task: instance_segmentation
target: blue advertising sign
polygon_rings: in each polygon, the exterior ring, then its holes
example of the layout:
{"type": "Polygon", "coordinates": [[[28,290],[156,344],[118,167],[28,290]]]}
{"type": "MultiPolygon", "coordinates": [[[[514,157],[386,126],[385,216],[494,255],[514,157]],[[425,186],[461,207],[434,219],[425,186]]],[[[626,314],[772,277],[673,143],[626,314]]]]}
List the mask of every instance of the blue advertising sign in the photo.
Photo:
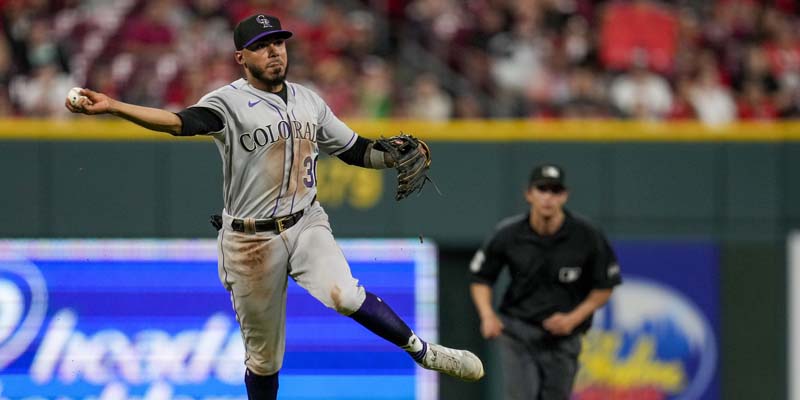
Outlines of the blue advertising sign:
{"type": "Polygon", "coordinates": [[[608,305],[596,313],[593,329],[585,338],[574,400],[617,399],[657,400],[665,399],[718,400],[719,274],[719,259],[717,246],[706,242],[618,242],[614,244],[622,269],[624,284],[615,290],[608,305]]]}
{"type": "MultiPolygon", "coordinates": [[[[95,399],[104,400],[137,399],[151,400],[182,399],[245,399],[242,338],[227,293],[217,279],[217,251],[215,241],[84,240],[76,241],[0,241],[0,399],[95,399]]],[[[287,351],[281,375],[281,399],[337,398],[358,399],[435,399],[437,395],[437,375],[417,367],[406,354],[351,320],[323,306],[292,281],[288,288],[287,351]]],[[[381,296],[422,336],[436,341],[436,249],[432,244],[401,240],[375,241],[345,240],[339,242],[352,267],[353,273],[365,287],[381,296]]]]}

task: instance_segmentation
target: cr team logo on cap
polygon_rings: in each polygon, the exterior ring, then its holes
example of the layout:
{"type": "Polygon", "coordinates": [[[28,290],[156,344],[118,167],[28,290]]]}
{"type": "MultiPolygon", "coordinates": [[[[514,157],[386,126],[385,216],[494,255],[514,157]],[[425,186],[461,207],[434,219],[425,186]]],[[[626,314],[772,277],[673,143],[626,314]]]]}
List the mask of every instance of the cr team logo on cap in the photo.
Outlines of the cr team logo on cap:
{"type": "Polygon", "coordinates": [[[272,28],[272,25],[271,25],[269,20],[262,14],[257,16],[256,21],[261,24],[264,28],[272,28]]]}

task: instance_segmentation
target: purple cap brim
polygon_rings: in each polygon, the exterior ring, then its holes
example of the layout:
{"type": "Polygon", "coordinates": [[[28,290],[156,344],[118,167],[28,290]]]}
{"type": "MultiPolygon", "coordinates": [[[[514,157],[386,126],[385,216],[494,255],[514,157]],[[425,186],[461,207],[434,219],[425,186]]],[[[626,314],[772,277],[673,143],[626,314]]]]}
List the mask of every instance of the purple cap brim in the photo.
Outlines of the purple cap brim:
{"type": "Polygon", "coordinates": [[[244,44],[241,48],[246,48],[257,41],[265,37],[278,34],[283,34],[284,38],[288,38],[292,36],[292,32],[284,30],[274,30],[276,31],[271,31],[260,33],[262,34],[257,35],[244,44]]]}

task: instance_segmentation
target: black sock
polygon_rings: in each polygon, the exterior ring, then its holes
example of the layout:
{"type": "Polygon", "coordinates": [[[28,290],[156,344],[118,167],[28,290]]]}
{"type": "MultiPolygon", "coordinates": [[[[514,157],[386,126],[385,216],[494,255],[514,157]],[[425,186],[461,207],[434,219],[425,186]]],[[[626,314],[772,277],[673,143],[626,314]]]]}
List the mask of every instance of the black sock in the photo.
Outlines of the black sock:
{"type": "Polygon", "coordinates": [[[392,343],[402,348],[410,354],[416,361],[420,361],[427,349],[427,344],[416,336],[404,321],[384,302],[378,297],[371,293],[367,292],[365,301],[357,311],[350,315],[351,318],[374,333],[392,343]]]}
{"type": "Polygon", "coordinates": [[[248,369],[247,368],[245,376],[245,382],[248,396],[248,400],[277,400],[278,384],[278,372],[272,375],[264,376],[255,374],[248,369]]]}

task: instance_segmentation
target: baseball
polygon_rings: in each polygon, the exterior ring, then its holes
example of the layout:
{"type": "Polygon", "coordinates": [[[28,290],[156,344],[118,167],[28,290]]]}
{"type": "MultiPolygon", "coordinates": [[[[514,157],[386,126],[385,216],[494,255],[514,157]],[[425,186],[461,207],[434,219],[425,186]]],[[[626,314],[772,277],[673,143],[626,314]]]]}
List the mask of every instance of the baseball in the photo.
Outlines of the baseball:
{"type": "Polygon", "coordinates": [[[82,90],[82,88],[77,87],[73,87],[73,88],[69,90],[67,97],[69,101],[72,106],[79,107],[80,105],[80,101],[83,97],[83,99],[88,99],[87,97],[80,94],[80,90],[82,90]]]}

